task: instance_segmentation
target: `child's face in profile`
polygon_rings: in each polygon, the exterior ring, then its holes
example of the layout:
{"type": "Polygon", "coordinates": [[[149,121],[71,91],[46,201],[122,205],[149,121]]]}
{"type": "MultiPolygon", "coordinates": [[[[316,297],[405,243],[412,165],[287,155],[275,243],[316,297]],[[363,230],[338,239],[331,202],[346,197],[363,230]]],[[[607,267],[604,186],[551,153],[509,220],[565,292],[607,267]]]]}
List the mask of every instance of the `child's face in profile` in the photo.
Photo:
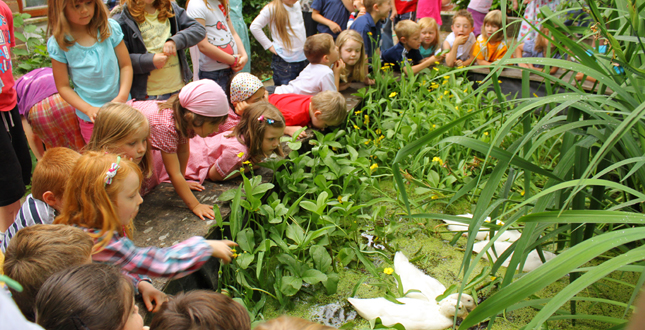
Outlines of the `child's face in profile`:
{"type": "Polygon", "coordinates": [[[142,128],[137,132],[131,136],[121,141],[119,145],[114,149],[114,153],[118,154],[140,165],[140,163],[145,154],[147,150],[148,126],[142,128]]]}
{"type": "Polygon", "coordinates": [[[332,64],[336,62],[340,57],[339,52],[339,48],[335,44],[333,45],[332,46],[330,52],[327,56],[328,56],[329,63],[332,64]]]}
{"type": "Polygon", "coordinates": [[[280,145],[280,139],[284,134],[285,127],[274,127],[270,125],[267,125],[264,131],[264,135],[261,148],[264,156],[268,156],[272,154],[280,145]]]}
{"type": "Polygon", "coordinates": [[[424,46],[428,46],[429,45],[434,41],[437,36],[436,29],[435,29],[428,27],[427,28],[423,28],[421,31],[421,42],[424,46]]]}
{"type": "Polygon", "coordinates": [[[346,65],[351,66],[355,65],[360,59],[362,49],[363,45],[360,43],[352,39],[348,39],[340,48],[340,58],[344,61],[346,65]]]}
{"type": "Polygon", "coordinates": [[[473,28],[470,22],[466,17],[460,16],[455,19],[455,20],[451,27],[452,32],[454,33],[456,37],[459,36],[469,35],[473,30],[473,28]]]}
{"type": "Polygon", "coordinates": [[[136,305],[133,299],[133,307],[131,313],[128,318],[124,327],[123,330],[142,330],[143,328],[143,320],[136,305]]]}
{"type": "Polygon", "coordinates": [[[486,23],[484,29],[485,27],[486,36],[487,40],[489,38],[496,32],[500,29],[500,27],[490,23],[486,23]]]}
{"type": "Polygon", "coordinates": [[[419,49],[421,42],[421,34],[419,30],[418,30],[408,37],[405,43],[406,48],[411,49],[419,49]]]}
{"type": "Polygon", "coordinates": [[[139,207],[143,200],[139,193],[139,178],[135,172],[131,171],[126,177],[123,182],[121,188],[118,192],[115,200],[117,214],[121,225],[128,225],[131,221],[138,213],[139,207]]]}

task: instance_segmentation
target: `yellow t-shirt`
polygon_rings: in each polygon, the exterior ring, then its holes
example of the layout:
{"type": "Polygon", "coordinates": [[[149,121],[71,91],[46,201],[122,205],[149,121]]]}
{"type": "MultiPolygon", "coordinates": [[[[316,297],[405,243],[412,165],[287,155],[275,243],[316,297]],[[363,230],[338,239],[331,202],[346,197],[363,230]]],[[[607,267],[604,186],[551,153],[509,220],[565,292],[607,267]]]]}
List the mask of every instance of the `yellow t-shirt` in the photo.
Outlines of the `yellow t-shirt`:
{"type": "MultiPolygon", "coordinates": [[[[164,67],[151,71],[147,83],[147,95],[160,95],[179,91],[184,85],[181,73],[178,57],[174,55],[169,57],[164,67]]],[[[141,33],[144,44],[148,52],[153,54],[162,53],[164,44],[171,36],[171,31],[170,20],[168,19],[163,23],[158,21],[158,10],[153,14],[145,13],[145,21],[139,24],[139,28],[141,33]]]]}
{"type": "Polygon", "coordinates": [[[472,49],[472,53],[476,58],[490,62],[493,62],[503,57],[507,51],[507,46],[505,42],[501,41],[494,43],[488,43],[486,39],[485,40],[482,34],[477,39],[477,40],[472,49]]]}

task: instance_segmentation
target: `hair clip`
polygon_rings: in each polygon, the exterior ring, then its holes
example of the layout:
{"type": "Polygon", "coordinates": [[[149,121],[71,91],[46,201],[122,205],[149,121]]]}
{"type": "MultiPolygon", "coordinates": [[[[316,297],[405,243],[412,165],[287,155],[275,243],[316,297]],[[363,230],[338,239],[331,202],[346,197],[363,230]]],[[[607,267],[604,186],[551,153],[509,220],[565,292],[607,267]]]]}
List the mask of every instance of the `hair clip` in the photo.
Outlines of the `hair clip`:
{"type": "MultiPolygon", "coordinates": [[[[271,125],[275,123],[275,120],[274,119],[266,118],[266,123],[269,125],[271,125]]],[[[258,121],[264,121],[265,119],[264,115],[260,115],[262,116],[258,117],[258,121]]]]}
{"type": "Polygon", "coordinates": [[[263,121],[264,119],[264,115],[260,115],[262,116],[258,117],[258,121],[263,121]]]}
{"type": "Polygon", "coordinates": [[[107,185],[112,183],[112,179],[116,176],[118,168],[119,169],[120,168],[119,163],[122,157],[118,156],[117,157],[116,163],[112,163],[111,167],[110,168],[106,173],[106,178],[105,176],[104,184],[107,185]]]}

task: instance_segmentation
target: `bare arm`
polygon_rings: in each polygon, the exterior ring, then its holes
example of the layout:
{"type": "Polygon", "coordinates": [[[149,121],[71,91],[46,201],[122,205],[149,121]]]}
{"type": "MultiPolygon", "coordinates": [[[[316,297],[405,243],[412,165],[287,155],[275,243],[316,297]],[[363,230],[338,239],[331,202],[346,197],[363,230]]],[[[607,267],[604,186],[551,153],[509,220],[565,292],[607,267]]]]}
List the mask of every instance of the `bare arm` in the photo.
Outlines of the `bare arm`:
{"type": "Polygon", "coordinates": [[[450,50],[446,55],[445,62],[446,60],[446,66],[451,67],[455,66],[457,51],[458,46],[451,47],[449,43],[446,41],[444,41],[443,46],[443,50],[449,49],[450,50]]]}
{"type": "MultiPolygon", "coordinates": [[[[210,58],[219,62],[225,63],[230,65],[234,64],[235,60],[234,56],[227,53],[222,50],[218,47],[211,44],[208,40],[208,35],[204,39],[197,44],[199,51],[204,54],[210,58]]],[[[201,24],[205,26],[205,19],[196,18],[195,20],[201,24]]]]}
{"type": "Polygon", "coordinates": [[[52,59],[52,67],[55,83],[58,91],[62,98],[76,109],[77,109],[87,115],[93,123],[98,112],[98,108],[91,105],[83,100],[71,87],[69,83],[69,78],[67,64],[52,59]]]}
{"type": "Polygon", "coordinates": [[[232,68],[234,72],[240,71],[246,64],[248,60],[248,56],[240,37],[235,30],[229,16],[227,19],[227,23],[233,36],[235,42],[237,47],[238,53],[240,56],[236,66],[232,68]]]}
{"type": "Polygon", "coordinates": [[[350,13],[354,11],[353,0],[342,0],[343,4],[345,7],[350,13]]]}
{"type": "Polygon", "coordinates": [[[128,99],[132,83],[133,75],[133,70],[128,50],[123,41],[121,41],[114,49],[116,54],[120,69],[120,86],[118,96],[111,101],[122,103],[126,102],[128,99]]]}

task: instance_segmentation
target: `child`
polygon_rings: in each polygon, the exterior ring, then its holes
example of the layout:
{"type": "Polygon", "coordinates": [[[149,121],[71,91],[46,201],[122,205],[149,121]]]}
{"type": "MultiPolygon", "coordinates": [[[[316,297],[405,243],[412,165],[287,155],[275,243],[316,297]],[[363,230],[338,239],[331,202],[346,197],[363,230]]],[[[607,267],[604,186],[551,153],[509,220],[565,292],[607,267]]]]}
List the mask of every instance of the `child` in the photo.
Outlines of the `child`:
{"type": "MultiPolygon", "coordinates": [[[[593,57],[596,52],[599,54],[606,54],[608,50],[608,39],[604,38],[600,40],[600,45],[596,46],[597,39],[592,39],[592,49],[587,50],[586,53],[589,56],[593,57]]],[[[583,79],[590,82],[595,83],[596,79],[592,77],[588,76],[581,72],[578,72],[574,78],[578,81],[582,81],[583,79]]],[[[612,62],[613,70],[615,74],[620,75],[624,74],[625,72],[624,68],[617,64],[612,62]]]]}
{"type": "Polygon", "coordinates": [[[151,152],[147,146],[150,129],[147,118],[139,111],[126,104],[110,103],[106,103],[100,110],[95,123],[95,128],[91,138],[88,144],[87,150],[118,154],[136,163],[142,171],[144,178],[140,194],[143,196],[152,190],[158,183],[156,175],[154,175],[154,171],[151,152]]]}
{"type": "Polygon", "coordinates": [[[80,157],[79,153],[67,148],[57,147],[48,150],[37,164],[33,173],[31,193],[26,198],[12,225],[5,231],[1,246],[1,250],[4,252],[12,238],[17,232],[23,228],[38,224],[53,224],[55,216],[62,210],[64,192],[66,187],[67,180],[71,175],[76,162],[80,157]]]}
{"type": "Polygon", "coordinates": [[[136,215],[142,201],[139,192],[142,175],[138,165],[117,155],[88,151],[78,161],[74,170],[77,176],[68,183],[63,210],[60,216],[56,218],[55,223],[82,227],[94,240],[92,261],[117,265],[126,273],[159,277],[179,278],[197,270],[211,257],[219,258],[225,263],[231,262],[232,253],[231,247],[237,244],[230,241],[206,240],[202,237],[196,236],[166,248],[149,247],[141,248],[135,246],[131,240],[132,220],[136,215]]]}
{"type": "Polygon", "coordinates": [[[340,33],[336,41],[336,45],[339,47],[340,59],[346,64],[345,68],[341,71],[340,78],[341,84],[340,82],[339,90],[343,90],[347,89],[352,81],[358,81],[363,82],[368,85],[373,85],[375,81],[367,77],[368,66],[366,54],[364,53],[363,40],[360,34],[353,30],[346,30],[340,33]]]}
{"type": "Polygon", "coordinates": [[[271,67],[273,71],[273,78],[275,86],[285,85],[297,77],[302,70],[306,67],[308,63],[304,53],[304,45],[307,37],[304,22],[300,5],[297,0],[274,0],[261,10],[259,15],[254,19],[250,27],[251,32],[262,46],[273,53],[271,67]],[[262,29],[268,25],[273,41],[273,42],[266,36],[262,29]]]}
{"type": "Polygon", "coordinates": [[[85,146],[85,142],[81,136],[78,119],[75,113],[75,109],[62,99],[56,88],[52,68],[39,68],[28,73],[19,79],[16,83],[18,106],[26,136],[32,151],[37,160],[42,159],[44,152],[43,144],[48,149],[56,147],[66,147],[78,151],[85,146]]]}
{"type": "Polygon", "coordinates": [[[10,288],[12,297],[26,318],[31,321],[35,321],[34,308],[36,295],[47,278],[59,271],[74,266],[91,263],[91,254],[93,243],[91,237],[81,229],[72,226],[45,224],[47,225],[39,225],[28,226],[16,233],[5,251],[5,261],[3,267],[4,274],[19,282],[23,288],[22,293],[10,288]]]}
{"type": "Polygon", "coordinates": [[[317,28],[318,32],[330,34],[335,39],[342,30],[344,30],[347,25],[351,11],[354,10],[352,0],[314,0],[311,7],[313,10],[312,15],[312,19],[318,23],[317,28]]]}
{"type": "Polygon", "coordinates": [[[421,29],[421,44],[419,50],[423,58],[427,58],[433,56],[438,49],[440,44],[440,40],[439,27],[436,21],[432,18],[428,17],[424,17],[418,21],[418,23],[421,29]]]}
{"type": "Polygon", "coordinates": [[[52,67],[57,89],[63,99],[75,108],[82,136],[86,143],[90,139],[94,121],[100,106],[109,101],[122,103],[127,102],[132,82],[133,71],[128,51],[123,40],[123,34],[118,22],[107,18],[107,9],[100,0],[89,0],[81,2],[62,0],[51,0],[48,7],[48,29],[52,34],[47,43],[47,48],[52,60],[52,67]],[[70,78],[74,88],[70,84],[70,78]]]}
{"type": "Polygon", "coordinates": [[[419,51],[421,40],[421,29],[418,24],[410,20],[403,20],[398,23],[395,28],[395,32],[399,41],[398,44],[384,52],[382,56],[382,62],[392,64],[395,71],[406,70],[405,62],[410,60],[412,67],[413,74],[415,74],[441,60],[443,58],[434,55],[428,58],[423,59],[419,51]]]}
{"type": "MultiPolygon", "coordinates": [[[[527,40],[523,43],[519,44],[516,49],[514,55],[516,58],[535,57],[542,58],[546,56],[547,48],[551,47],[551,54],[553,58],[561,58],[561,54],[554,54],[555,46],[552,41],[550,35],[550,31],[545,27],[539,29],[542,33],[532,40],[527,40]],[[544,35],[549,36],[549,38],[544,37],[544,35]]],[[[543,69],[542,65],[536,65],[529,63],[520,63],[518,66],[535,70],[542,71],[543,69]]],[[[552,67],[550,69],[550,74],[554,74],[558,71],[558,67],[552,67]]]]}
{"type": "Polygon", "coordinates": [[[378,51],[378,47],[380,39],[383,22],[389,14],[391,9],[391,0],[364,0],[366,14],[357,18],[351,28],[359,33],[365,43],[365,52],[368,57],[368,61],[371,62],[373,54],[378,51]]]}
{"type": "Polygon", "coordinates": [[[506,44],[503,39],[503,31],[500,30],[502,25],[502,14],[500,10],[492,10],[484,17],[484,23],[481,29],[481,33],[473,47],[472,53],[476,58],[478,65],[490,65],[495,61],[501,59],[506,53],[508,49],[506,44]]]}
{"type": "MultiPolygon", "coordinates": [[[[305,126],[312,126],[315,128],[323,130],[327,127],[340,125],[346,118],[347,114],[346,101],[341,93],[333,91],[326,91],[313,96],[293,94],[273,95],[269,95],[269,102],[277,107],[284,116],[286,125],[285,133],[291,136],[300,129],[305,126]]],[[[306,136],[304,130],[299,137],[302,138],[306,136]]]]}
{"type": "Polygon", "coordinates": [[[441,12],[442,0],[418,0],[417,4],[416,17],[418,20],[422,18],[429,17],[435,19],[438,25],[442,26],[441,12]]]}
{"type": "Polygon", "coordinates": [[[160,151],[164,166],[177,193],[192,211],[204,221],[204,217],[214,220],[214,213],[211,205],[201,204],[190,190],[204,190],[199,183],[187,182],[184,176],[190,153],[189,139],[197,135],[205,137],[217,132],[219,125],[226,120],[229,108],[226,96],[218,84],[211,80],[203,79],[185,85],[178,95],[174,95],[164,103],[158,103],[154,101],[136,102],[131,102],[130,105],[139,110],[147,117],[150,127],[149,141],[151,149],[160,151]]]}
{"type": "Polygon", "coordinates": [[[476,39],[473,33],[473,18],[467,10],[458,10],[452,18],[451,32],[444,41],[443,46],[443,50],[449,50],[449,51],[445,58],[446,64],[447,66],[452,67],[456,66],[458,67],[470,65],[475,58],[472,54],[471,50],[476,41],[476,39]]]}
{"type": "Polygon", "coordinates": [[[228,0],[193,0],[186,3],[188,15],[206,27],[206,37],[201,41],[197,45],[200,52],[199,63],[199,79],[210,79],[214,81],[225,91],[229,80],[233,72],[238,72],[244,67],[248,60],[247,53],[238,35],[233,27],[229,14],[228,0]]]}
{"type": "Polygon", "coordinates": [[[181,330],[204,329],[217,329],[250,330],[251,324],[248,311],[240,304],[229,297],[219,293],[205,290],[196,290],[186,293],[180,293],[162,305],[161,309],[153,318],[150,325],[150,330],[181,330]]]}
{"type": "Polygon", "coordinates": [[[315,323],[299,318],[284,315],[275,319],[267,321],[261,324],[254,328],[254,330],[332,330],[337,328],[315,323]]]}
{"type": "Polygon", "coordinates": [[[288,85],[279,86],[275,88],[275,94],[287,94],[289,93],[307,95],[314,95],[320,92],[328,90],[338,91],[340,83],[340,71],[345,68],[344,62],[340,60],[338,48],[334,43],[333,38],[327,34],[322,33],[307,38],[304,47],[304,51],[307,58],[310,63],[300,74],[296,79],[290,81],[288,85]],[[329,68],[333,64],[333,69],[329,68]]]}
{"type": "Polygon", "coordinates": [[[188,64],[184,50],[195,45],[204,39],[206,32],[205,28],[187,15],[184,9],[174,2],[169,0],[125,0],[123,4],[123,11],[115,16],[123,32],[125,44],[129,52],[134,72],[132,86],[130,91],[132,98],[139,100],[165,100],[177,92],[192,79],[192,73],[188,64]]]}
{"type": "Polygon", "coordinates": [[[390,16],[390,20],[392,21],[392,24],[396,25],[399,21],[404,20],[409,20],[416,21],[416,12],[418,0],[392,0],[392,12],[390,16]]]}
{"type": "MultiPolygon", "coordinates": [[[[482,29],[484,26],[485,17],[489,12],[492,4],[492,0],[471,0],[468,5],[467,9],[469,13],[470,12],[474,22],[473,26],[474,28],[474,35],[479,36],[481,32],[483,34],[482,29]]],[[[512,0],[513,11],[518,9],[518,0],[512,0]]]]}
{"type": "MultiPolygon", "coordinates": [[[[238,116],[238,123],[239,121],[239,116],[243,115],[245,109],[250,105],[265,100],[266,102],[268,95],[266,89],[262,83],[256,76],[246,73],[241,73],[236,75],[235,75],[231,81],[229,88],[230,92],[230,102],[236,116],[238,116]]],[[[229,111],[229,118],[231,117],[231,113],[229,111]]]]}
{"type": "Polygon", "coordinates": [[[285,123],[283,116],[277,108],[265,101],[252,104],[245,111],[240,122],[231,134],[220,134],[214,137],[213,145],[218,145],[215,149],[211,150],[208,156],[209,161],[208,176],[211,181],[222,181],[236,177],[240,173],[230,174],[244,165],[255,165],[275,153],[284,156],[280,145],[280,138],[284,135],[285,123]]]}
{"type": "Polygon", "coordinates": [[[143,330],[143,320],[134,301],[134,289],[128,278],[119,273],[116,267],[100,264],[89,264],[74,267],[59,272],[47,279],[36,297],[35,311],[37,324],[48,330],[70,329],[89,330],[143,330]]]}

